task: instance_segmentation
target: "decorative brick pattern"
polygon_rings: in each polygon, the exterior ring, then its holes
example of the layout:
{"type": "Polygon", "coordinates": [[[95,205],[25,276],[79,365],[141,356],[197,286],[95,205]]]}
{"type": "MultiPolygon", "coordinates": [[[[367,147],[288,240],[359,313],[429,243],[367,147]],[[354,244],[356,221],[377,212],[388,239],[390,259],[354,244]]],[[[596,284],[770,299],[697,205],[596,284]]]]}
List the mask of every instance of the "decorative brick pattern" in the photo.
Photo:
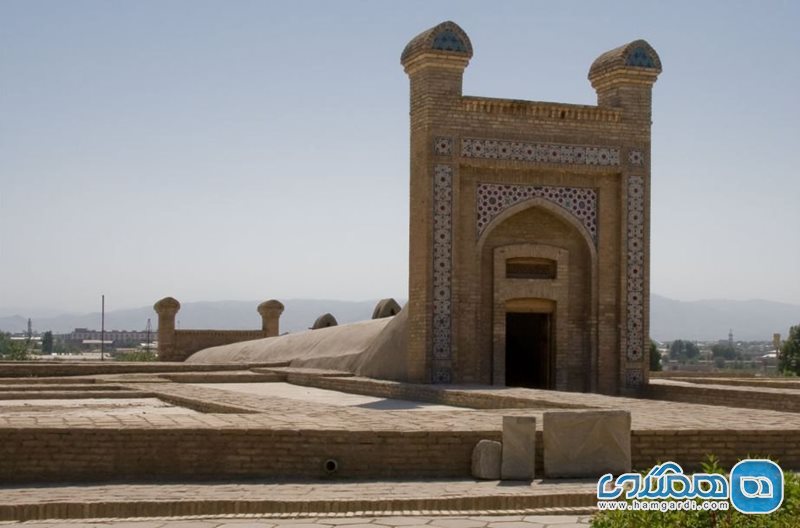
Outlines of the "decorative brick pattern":
{"type": "Polygon", "coordinates": [[[630,150],[628,156],[629,164],[636,166],[641,166],[644,162],[644,155],[641,151],[637,150],[630,150]]]}
{"type": "Polygon", "coordinates": [[[445,156],[451,156],[453,148],[453,139],[449,137],[435,137],[434,140],[434,151],[436,155],[445,156]]]}
{"type": "MultiPolygon", "coordinates": [[[[627,187],[628,214],[627,219],[627,301],[626,305],[627,315],[627,333],[626,356],[629,361],[637,362],[642,360],[645,344],[644,327],[643,323],[644,317],[644,179],[640,176],[629,176],[627,187]]],[[[626,376],[626,382],[630,381],[626,376]]]]}
{"type": "Polygon", "coordinates": [[[477,234],[479,238],[492,220],[505,210],[519,203],[536,198],[546,200],[559,206],[576,218],[586,229],[595,243],[597,242],[597,192],[590,188],[560,187],[479,183],[477,187],[476,198],[477,234]]]}
{"type": "Polygon", "coordinates": [[[451,359],[451,288],[452,254],[452,184],[453,168],[447,165],[435,165],[434,182],[433,273],[433,359],[438,362],[432,373],[432,381],[436,383],[448,383],[452,381],[452,375],[449,363],[451,359]]]}
{"type": "Polygon", "coordinates": [[[488,139],[463,138],[462,143],[462,156],[466,158],[478,158],[508,160],[541,163],[586,165],[615,166],[620,165],[620,152],[618,148],[599,146],[586,146],[555,144],[533,143],[488,139]]]}

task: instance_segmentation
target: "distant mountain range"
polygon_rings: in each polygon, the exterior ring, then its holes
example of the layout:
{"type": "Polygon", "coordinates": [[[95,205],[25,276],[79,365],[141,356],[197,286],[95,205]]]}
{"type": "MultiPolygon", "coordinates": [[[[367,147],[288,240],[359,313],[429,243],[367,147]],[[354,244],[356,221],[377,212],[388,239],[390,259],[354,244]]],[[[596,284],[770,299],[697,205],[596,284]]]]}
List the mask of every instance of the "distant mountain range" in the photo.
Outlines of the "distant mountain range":
{"type": "MultiPolygon", "coordinates": [[[[800,324],[800,305],[796,305],[762,300],[736,301],[727,300],[679,301],[656,295],[651,295],[651,336],[660,341],[676,339],[704,340],[727,339],[729,330],[733,331],[735,340],[771,340],[773,333],[778,332],[785,336],[790,326],[800,324]]],[[[177,318],[180,328],[237,329],[260,329],[260,317],[256,311],[259,301],[184,302],[177,318]]],[[[294,332],[309,328],[320,314],[331,312],[341,324],[370,318],[377,300],[359,301],[346,301],[307,299],[284,300],[285,310],[281,318],[281,331],[294,332]]],[[[33,328],[38,331],[51,330],[55,333],[66,333],[80,327],[100,329],[100,313],[90,313],[81,315],[62,315],[33,319],[33,328]]],[[[157,326],[157,317],[151,306],[132,309],[110,311],[106,313],[106,329],[143,330],[149,317],[154,330],[157,326]]],[[[27,325],[27,317],[23,315],[0,317],[0,330],[7,332],[23,332],[27,325]]]]}
{"type": "MultiPolygon", "coordinates": [[[[260,301],[204,301],[182,303],[176,321],[180,328],[189,329],[257,329],[261,327],[261,318],[256,309],[260,301]]],[[[285,308],[280,320],[281,332],[295,332],[310,328],[317,317],[327,312],[332,313],[339,323],[353,322],[370,318],[377,300],[359,301],[347,301],[304,299],[282,301],[285,308]]],[[[55,333],[67,333],[77,328],[100,329],[101,316],[99,312],[79,315],[70,314],[51,317],[33,318],[32,325],[35,331],[51,330],[55,333]]],[[[105,329],[132,330],[143,330],[149,317],[153,328],[157,329],[158,321],[157,315],[151,305],[141,308],[107,311],[105,315],[105,329]]],[[[0,317],[0,330],[7,332],[21,332],[27,329],[27,317],[18,315],[7,317],[0,317]]]]}
{"type": "Polygon", "coordinates": [[[780,333],[785,339],[791,326],[800,324],[800,305],[761,300],[747,300],[743,301],[723,300],[678,301],[657,295],[651,295],[651,336],[655,339],[661,341],[677,339],[702,340],[727,339],[729,331],[733,331],[734,339],[738,341],[771,341],[774,333],[780,333]]]}

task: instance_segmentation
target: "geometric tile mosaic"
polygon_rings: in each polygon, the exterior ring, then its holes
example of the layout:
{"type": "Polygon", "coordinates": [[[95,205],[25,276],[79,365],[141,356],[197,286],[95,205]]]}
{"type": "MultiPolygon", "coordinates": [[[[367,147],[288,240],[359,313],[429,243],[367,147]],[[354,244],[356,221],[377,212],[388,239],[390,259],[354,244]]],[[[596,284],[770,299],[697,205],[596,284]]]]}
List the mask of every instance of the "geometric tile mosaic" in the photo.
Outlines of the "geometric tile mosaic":
{"type": "Polygon", "coordinates": [[[508,208],[522,202],[536,198],[543,199],[559,206],[571,214],[584,226],[594,242],[597,243],[597,192],[591,188],[560,187],[510,184],[478,183],[476,197],[477,233],[478,238],[494,218],[508,208]]]}
{"type": "Polygon", "coordinates": [[[637,150],[631,150],[628,155],[628,160],[631,165],[639,166],[643,164],[644,160],[644,156],[642,152],[637,150]]]}
{"type": "Polygon", "coordinates": [[[447,165],[436,165],[434,169],[433,210],[434,225],[433,230],[433,319],[432,323],[433,335],[433,348],[432,353],[435,364],[432,374],[433,383],[450,383],[452,376],[450,366],[451,354],[452,310],[451,301],[452,245],[452,186],[453,168],[447,165]]]}
{"type": "Polygon", "coordinates": [[[469,52],[469,50],[461,38],[453,31],[449,29],[444,29],[437,33],[432,44],[432,49],[447,51],[465,52],[469,52]]]}
{"type": "Polygon", "coordinates": [[[644,47],[637,47],[629,51],[625,62],[627,66],[650,68],[655,68],[656,64],[653,58],[644,47]]]}
{"type": "Polygon", "coordinates": [[[615,166],[620,164],[620,152],[618,148],[611,147],[532,143],[513,141],[486,139],[463,138],[461,142],[462,149],[461,156],[468,158],[476,158],[510,160],[543,163],[589,165],[615,166]]]}
{"type": "Polygon", "coordinates": [[[627,277],[626,281],[627,301],[627,323],[626,356],[629,361],[637,362],[643,360],[645,347],[644,324],[644,184],[643,176],[629,176],[627,184],[627,203],[628,207],[627,226],[627,277]]]}
{"type": "Polygon", "coordinates": [[[432,372],[432,382],[438,384],[448,384],[452,383],[452,368],[449,366],[434,366],[432,372]]]}
{"type": "Polygon", "coordinates": [[[626,369],[625,374],[625,383],[626,387],[631,388],[638,388],[642,386],[644,382],[644,377],[642,369],[626,369]]]}
{"type": "Polygon", "coordinates": [[[453,143],[453,139],[448,137],[435,137],[434,140],[434,151],[436,155],[449,156],[452,154],[453,143]]]}

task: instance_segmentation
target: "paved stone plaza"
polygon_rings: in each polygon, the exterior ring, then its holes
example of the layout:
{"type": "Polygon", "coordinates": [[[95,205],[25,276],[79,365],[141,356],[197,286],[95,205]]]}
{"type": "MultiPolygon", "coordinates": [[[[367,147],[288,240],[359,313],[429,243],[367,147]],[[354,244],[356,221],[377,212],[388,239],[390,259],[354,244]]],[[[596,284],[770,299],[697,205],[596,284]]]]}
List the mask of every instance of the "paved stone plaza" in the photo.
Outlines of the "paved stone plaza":
{"type": "MultiPolygon", "coordinates": [[[[474,481],[470,476],[471,449],[480,439],[501,440],[503,416],[528,416],[536,419],[536,473],[542,475],[542,421],[549,410],[622,410],[631,412],[631,450],[634,469],[646,469],[659,460],[674,460],[692,469],[710,452],[718,456],[727,467],[746,454],[760,453],[775,456],[785,468],[800,468],[800,413],[520,388],[420,385],[361,378],[332,371],[261,365],[248,370],[188,371],[184,365],[179,373],[139,373],[0,379],[0,416],[0,473],[5,484],[0,490],[0,520],[89,519],[234,515],[269,516],[268,524],[286,518],[343,514],[364,516],[501,514],[528,515],[555,511],[572,516],[590,513],[595,503],[595,480],[535,480],[531,482],[474,481]],[[338,462],[337,472],[326,474],[323,464],[331,458],[338,462]]],[[[683,389],[740,391],[750,400],[779,391],[786,402],[800,397],[795,385],[764,388],[746,380],[709,380],[665,379],[655,384],[683,389]]]]}

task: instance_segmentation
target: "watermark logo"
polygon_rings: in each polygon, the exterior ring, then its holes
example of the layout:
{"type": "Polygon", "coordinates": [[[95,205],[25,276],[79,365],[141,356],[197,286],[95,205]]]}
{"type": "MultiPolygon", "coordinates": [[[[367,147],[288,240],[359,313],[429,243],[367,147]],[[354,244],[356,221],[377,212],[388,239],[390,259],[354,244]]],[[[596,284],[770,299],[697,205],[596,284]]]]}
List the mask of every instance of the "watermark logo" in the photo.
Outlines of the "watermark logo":
{"type": "Polygon", "coordinates": [[[770,460],[748,459],[739,462],[733,468],[729,477],[712,473],[698,473],[686,475],[680,465],[674,462],[668,462],[654,466],[647,474],[627,473],[614,477],[609,473],[602,476],[597,483],[598,507],[602,510],[612,509],[625,510],[649,510],[670,511],[678,509],[691,510],[727,510],[730,504],[740,512],[748,514],[761,514],[774,512],[783,502],[784,485],[782,469],[770,460]]]}
{"type": "Polygon", "coordinates": [[[784,494],[784,480],[783,473],[778,465],[770,460],[754,459],[747,459],[739,462],[732,468],[730,476],[730,501],[734,508],[743,513],[750,514],[766,514],[777,510],[783,502],[784,494]]]}

